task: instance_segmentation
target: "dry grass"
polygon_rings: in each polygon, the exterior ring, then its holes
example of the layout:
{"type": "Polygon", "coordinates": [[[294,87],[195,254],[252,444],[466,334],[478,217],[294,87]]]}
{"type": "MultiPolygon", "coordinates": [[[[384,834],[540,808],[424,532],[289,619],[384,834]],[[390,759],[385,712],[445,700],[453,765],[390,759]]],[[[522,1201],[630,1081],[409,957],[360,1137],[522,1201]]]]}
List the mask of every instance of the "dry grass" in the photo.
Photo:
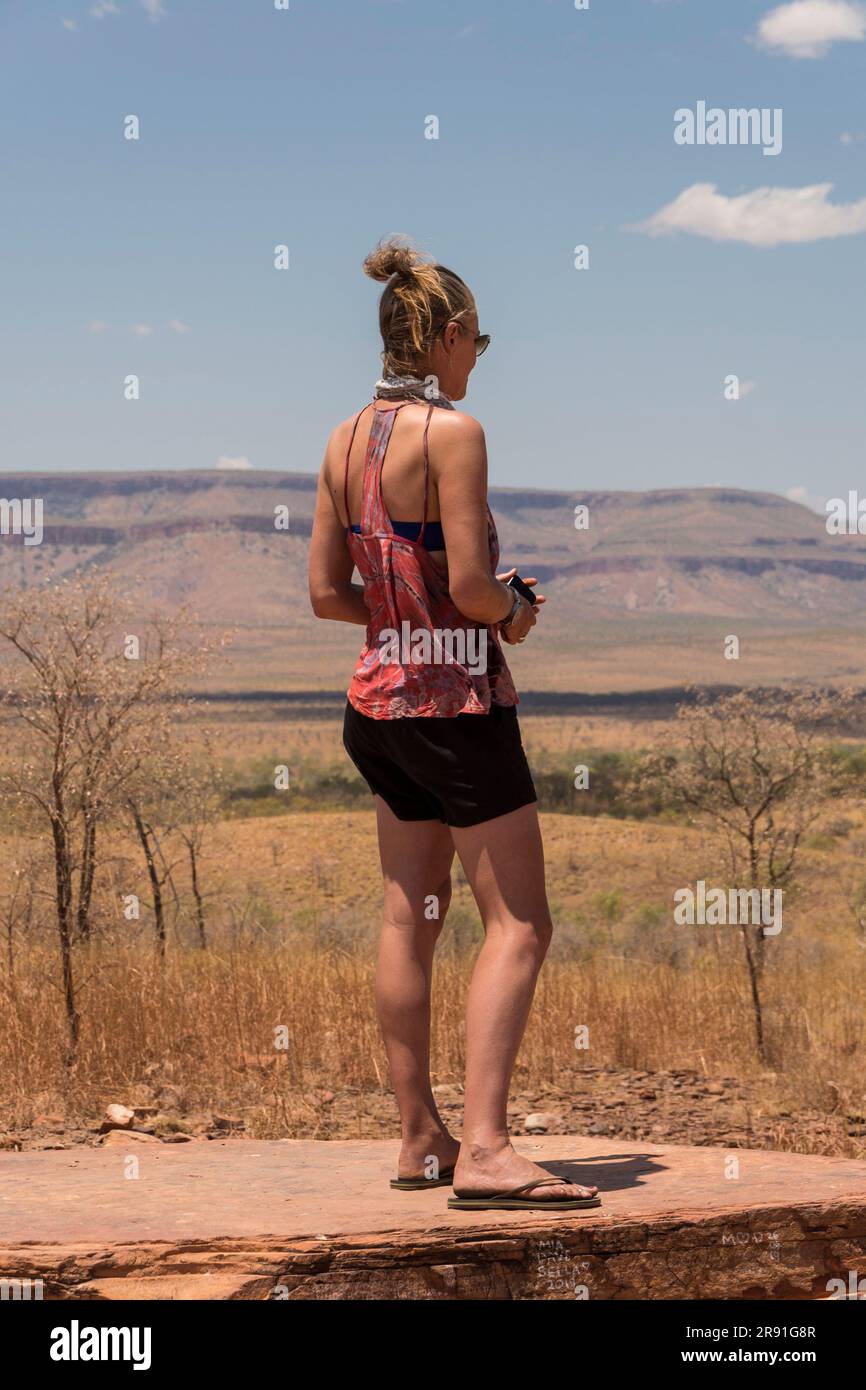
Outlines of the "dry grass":
{"type": "MultiPolygon", "coordinates": [[[[20,1129],[49,1108],[73,1124],[98,1118],[106,1101],[130,1099],[136,1087],[157,1076],[182,1088],[188,1107],[244,1113],[251,1134],[316,1135],[321,1119],[315,1088],[387,1094],[389,1074],[373,1006],[372,971],[381,893],[374,819],[369,809],[292,813],[289,792],[285,814],[232,819],[215,827],[201,865],[211,949],[196,950],[187,883],[180,869],[165,963],[156,959],[148,910],[138,924],[125,921],[118,908],[121,893],[147,894],[136,846],[118,838],[104,846],[110,867],[97,904],[98,939],[76,952],[83,1031],[77,1066],[71,1074],[63,1068],[65,1033],[50,912],[50,874],[44,846],[0,838],[0,876],[35,847],[42,853],[36,928],[27,939],[14,938],[14,979],[0,945],[1,1123],[20,1129]],[[285,1028],[288,1050],[274,1051],[275,1029],[285,1028]]],[[[671,921],[673,890],[713,873],[713,854],[701,835],[680,825],[550,814],[542,816],[549,890],[557,931],[519,1058],[517,1080],[525,1090],[571,1076],[576,1090],[585,1062],[646,1070],[690,1068],[705,1075],[761,1080],[737,929],[676,928],[671,921]],[[575,1051],[575,1027],[588,1026],[590,1051],[575,1051]]],[[[836,807],[826,831],[804,851],[800,891],[785,900],[785,929],[771,944],[766,994],[768,1038],[774,1073],[765,1081],[792,1111],[858,1112],[866,1103],[862,1064],[866,1042],[866,958],[849,900],[865,879],[866,821],[859,805],[836,807]]],[[[434,990],[433,1063],[437,1081],[460,1081],[464,1060],[463,1004],[480,927],[468,887],[456,864],[454,902],[440,947],[434,990]]],[[[334,721],[277,722],[268,712],[214,711],[220,754],[242,774],[280,762],[345,763],[334,721]]],[[[570,756],[574,748],[633,750],[652,743],[657,726],[610,718],[565,719],[553,716],[526,719],[522,730],[533,765],[570,756]]]]}
{"type": "MultiPolygon", "coordinates": [[[[91,949],[81,961],[88,975],[79,1063],[69,1076],[62,1066],[64,1035],[59,1000],[48,984],[56,973],[52,955],[37,947],[17,977],[15,998],[3,1000],[4,1109],[10,1128],[26,1127],[49,1098],[63,1094],[65,1116],[71,1125],[98,1116],[107,1100],[127,1097],[154,1073],[180,1087],[186,1109],[244,1111],[251,1131],[262,1135],[310,1132],[302,1114],[307,1096],[317,1085],[366,1092],[387,1090],[387,1066],[373,1004],[372,963],[368,952],[302,947],[287,942],[275,947],[224,945],[204,953],[185,948],[175,951],[163,967],[146,947],[91,949]]],[[[684,971],[662,963],[649,968],[633,960],[552,961],[545,967],[520,1057],[519,1082],[525,1088],[558,1082],[573,1068],[575,1090],[583,1060],[644,1070],[687,1068],[711,1075],[757,1078],[745,983],[727,960],[707,954],[684,971]],[[589,1026],[590,1051],[575,1051],[576,1026],[589,1026]]],[[[866,980],[835,963],[817,974],[793,961],[775,973],[768,994],[770,1047],[786,1094],[800,1106],[826,1111],[862,1105],[866,980]]],[[[471,960],[445,954],[437,968],[432,1026],[434,1070],[438,1081],[460,1079],[464,1064],[463,1007],[471,960]]]]}

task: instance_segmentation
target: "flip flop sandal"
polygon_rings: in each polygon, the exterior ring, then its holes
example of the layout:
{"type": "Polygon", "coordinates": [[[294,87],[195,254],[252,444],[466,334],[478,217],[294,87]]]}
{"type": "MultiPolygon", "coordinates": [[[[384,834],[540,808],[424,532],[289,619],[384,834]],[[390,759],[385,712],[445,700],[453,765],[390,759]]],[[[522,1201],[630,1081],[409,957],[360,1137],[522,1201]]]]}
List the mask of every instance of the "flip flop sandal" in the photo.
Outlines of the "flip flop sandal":
{"type": "Polygon", "coordinates": [[[490,1208],[514,1210],[533,1209],[549,1209],[559,1211],[567,1211],[597,1207],[601,1205],[601,1197],[562,1199],[558,1201],[524,1197],[520,1195],[538,1187],[546,1185],[558,1185],[572,1181],[563,1177],[552,1176],[545,1178],[534,1180],[508,1192],[489,1197],[471,1198],[452,1197],[448,1199],[447,1206],[452,1209],[486,1209],[490,1208]]]}
{"type": "Polygon", "coordinates": [[[417,1177],[392,1179],[389,1186],[393,1189],[404,1191],[417,1191],[451,1185],[453,1181],[454,1166],[441,1171],[439,1178],[426,1178],[422,1176],[417,1177]]]}

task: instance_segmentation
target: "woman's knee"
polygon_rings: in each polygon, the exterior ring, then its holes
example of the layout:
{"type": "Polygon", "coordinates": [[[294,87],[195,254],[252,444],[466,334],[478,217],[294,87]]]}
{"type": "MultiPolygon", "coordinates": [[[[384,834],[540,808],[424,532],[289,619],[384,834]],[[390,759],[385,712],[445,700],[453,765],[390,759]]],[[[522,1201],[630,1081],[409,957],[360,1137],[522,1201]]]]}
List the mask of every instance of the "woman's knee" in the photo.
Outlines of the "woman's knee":
{"type": "Polygon", "coordinates": [[[385,921],[408,930],[424,928],[439,934],[451,901],[452,886],[450,874],[438,884],[433,891],[425,891],[426,885],[408,894],[402,885],[392,884],[386,885],[384,911],[385,921]]]}
{"type": "Polygon", "coordinates": [[[554,929],[552,920],[550,916],[549,912],[545,912],[540,921],[534,924],[534,930],[537,937],[542,955],[546,955],[551,943],[554,929]]]}
{"type": "Polygon", "coordinates": [[[434,892],[424,895],[423,908],[423,921],[438,933],[442,928],[451,901],[452,889],[450,874],[439,883],[434,892]]]}
{"type": "Polygon", "coordinates": [[[512,949],[540,964],[546,955],[552,939],[554,927],[548,911],[539,911],[530,918],[520,919],[509,916],[487,925],[487,934],[491,935],[491,929],[502,935],[512,949]]]}
{"type": "Polygon", "coordinates": [[[532,922],[526,925],[531,937],[534,950],[542,961],[545,957],[552,941],[553,931],[553,924],[549,913],[545,912],[537,916],[532,922]]]}

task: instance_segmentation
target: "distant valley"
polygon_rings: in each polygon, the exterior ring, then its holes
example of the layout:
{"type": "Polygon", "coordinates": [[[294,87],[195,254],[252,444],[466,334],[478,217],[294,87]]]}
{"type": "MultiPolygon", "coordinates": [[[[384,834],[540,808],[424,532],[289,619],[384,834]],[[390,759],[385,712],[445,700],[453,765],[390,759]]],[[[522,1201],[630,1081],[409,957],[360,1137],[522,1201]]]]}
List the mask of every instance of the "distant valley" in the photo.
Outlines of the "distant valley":
{"type": "MultiPolygon", "coordinates": [[[[499,527],[503,563],[537,576],[549,600],[530,642],[513,655],[515,673],[526,690],[635,690],[698,682],[733,684],[803,679],[866,683],[863,635],[866,588],[866,536],[829,536],[822,518],[803,506],[773,494],[721,488],[577,493],[521,489],[492,489],[491,504],[499,527]],[[732,632],[741,638],[740,662],[725,661],[722,640],[732,632]],[[587,529],[575,528],[575,509],[586,508],[587,529]]],[[[313,475],[253,471],[167,472],[0,474],[0,498],[40,497],[44,514],[42,544],[26,547],[19,536],[0,537],[0,584],[43,584],[82,566],[107,567],[144,608],[188,604],[208,625],[235,630],[235,640],[210,682],[228,690],[338,688],[347,682],[361,632],[314,620],[306,596],[306,561],[316,483],[313,475]],[[289,508],[289,531],[274,529],[275,509],[289,508]]]]}

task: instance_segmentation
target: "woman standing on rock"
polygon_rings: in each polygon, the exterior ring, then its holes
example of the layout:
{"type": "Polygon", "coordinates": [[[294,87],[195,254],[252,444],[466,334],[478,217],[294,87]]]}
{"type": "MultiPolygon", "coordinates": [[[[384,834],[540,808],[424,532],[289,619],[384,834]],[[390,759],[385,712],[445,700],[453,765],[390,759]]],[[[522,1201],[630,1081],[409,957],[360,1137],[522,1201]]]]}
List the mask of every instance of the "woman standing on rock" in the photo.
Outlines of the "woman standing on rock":
{"type": "Polygon", "coordinates": [[[310,558],[310,597],[317,617],[359,624],[368,632],[350,687],[344,725],[344,746],[375,796],[385,903],[376,981],[377,1005],[401,1117],[402,1145],[395,1187],[414,1189],[454,1183],[450,1206],[551,1207],[564,1210],[599,1205],[598,1191],[551,1175],[512,1149],[506,1119],[509,1082],[551,933],[536,797],[516,718],[517,697],[499,641],[521,643],[536,623],[541,596],[530,602],[506,583],[515,571],[497,576],[499,545],[488,503],[485,435],[477,420],[454,409],[489,338],[480,334],[474,297],[459,276],[394,239],[378,247],[365,261],[365,273],[385,284],[379,311],[385,369],[371,403],[331,433],[319,481],[310,558]],[[430,992],[434,949],[449,905],[454,852],[458,853],[484,924],[485,939],[473,972],[467,1003],[464,1124],[460,1143],[449,1134],[437,1110],[429,1078],[430,992]],[[356,567],[363,584],[351,583],[356,567]]]}

